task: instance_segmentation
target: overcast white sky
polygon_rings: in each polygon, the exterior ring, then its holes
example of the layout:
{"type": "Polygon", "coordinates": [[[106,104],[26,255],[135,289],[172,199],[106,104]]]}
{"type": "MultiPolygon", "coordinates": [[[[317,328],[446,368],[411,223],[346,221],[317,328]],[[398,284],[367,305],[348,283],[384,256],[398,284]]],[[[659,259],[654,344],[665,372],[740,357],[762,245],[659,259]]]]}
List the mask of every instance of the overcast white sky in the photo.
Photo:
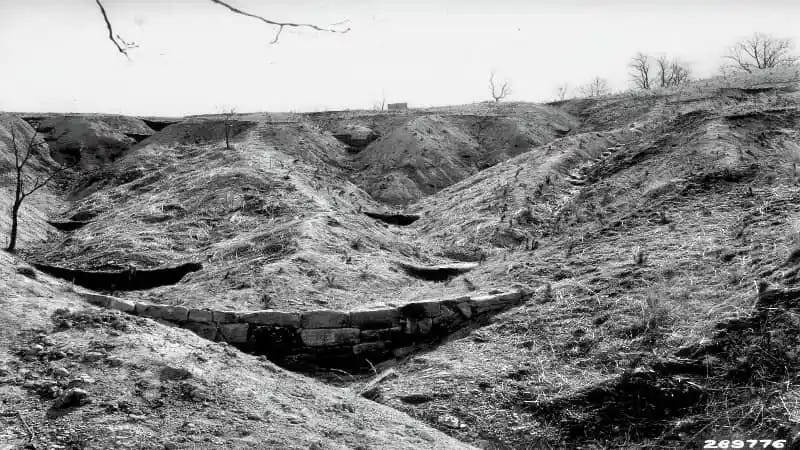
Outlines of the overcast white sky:
{"type": "Polygon", "coordinates": [[[352,30],[345,35],[286,30],[277,45],[269,45],[275,30],[255,20],[233,14],[207,0],[105,0],[106,9],[119,35],[140,45],[127,60],[107,40],[105,27],[94,0],[0,0],[0,111],[100,112],[151,115],[179,115],[217,112],[227,106],[242,111],[304,111],[372,107],[384,94],[388,102],[405,101],[414,106],[459,104],[488,99],[488,77],[491,70],[514,85],[511,100],[552,101],[556,85],[566,81],[573,87],[597,75],[607,78],[615,90],[629,87],[627,61],[636,52],[666,53],[688,62],[697,76],[707,76],[719,67],[724,50],[733,42],[758,30],[800,41],[800,2],[791,0],[396,0],[228,0],[233,5],[278,20],[312,22],[323,26],[347,19],[352,30]]]}

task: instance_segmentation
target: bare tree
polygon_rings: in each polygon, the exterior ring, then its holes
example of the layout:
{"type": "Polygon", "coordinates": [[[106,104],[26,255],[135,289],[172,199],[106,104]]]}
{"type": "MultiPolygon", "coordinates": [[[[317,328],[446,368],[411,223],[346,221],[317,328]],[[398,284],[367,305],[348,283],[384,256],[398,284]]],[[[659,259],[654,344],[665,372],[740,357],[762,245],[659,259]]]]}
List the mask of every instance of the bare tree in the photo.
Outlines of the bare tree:
{"type": "Polygon", "coordinates": [[[596,77],[588,83],[580,87],[579,90],[584,96],[589,97],[596,97],[608,94],[609,90],[608,83],[606,79],[600,77],[596,77]]]}
{"type": "MultiPolygon", "coordinates": [[[[269,43],[273,44],[277,43],[282,32],[286,27],[295,28],[306,28],[321,32],[342,33],[347,33],[351,28],[339,28],[348,21],[339,22],[328,27],[324,27],[313,24],[275,21],[256,14],[251,13],[238,8],[225,1],[219,0],[208,0],[211,2],[227,9],[231,12],[260,21],[268,25],[278,27],[273,40],[269,43]]],[[[125,41],[120,35],[115,32],[102,0],[95,0],[103,18],[108,34],[108,39],[114,44],[118,51],[127,57],[130,49],[138,47],[136,43],[125,41]]]]}
{"type": "Polygon", "coordinates": [[[386,106],[386,96],[384,91],[382,91],[382,95],[380,101],[376,101],[373,106],[374,109],[378,111],[384,111],[386,106]]]}
{"type": "Polygon", "coordinates": [[[663,55],[656,58],[656,81],[660,87],[666,87],[679,86],[685,84],[689,81],[690,73],[689,67],[676,59],[669,59],[663,55]]]}
{"type": "Polygon", "coordinates": [[[650,57],[642,52],[638,52],[630,61],[629,66],[632,70],[631,75],[633,83],[637,88],[642,89],[649,90],[651,86],[651,74],[650,76],[651,66],[650,57]]]}
{"type": "Polygon", "coordinates": [[[44,176],[35,178],[31,187],[26,188],[24,171],[31,161],[31,157],[42,150],[44,143],[42,140],[37,140],[39,133],[39,128],[37,127],[32,136],[24,146],[24,148],[20,148],[20,144],[18,143],[16,131],[12,128],[11,133],[12,144],[14,156],[14,167],[15,189],[14,200],[11,211],[11,227],[9,239],[9,243],[6,249],[9,252],[15,252],[16,248],[18,231],[18,217],[20,209],[25,199],[46,185],[57,175],[63,171],[78,164],[78,160],[71,165],[63,165],[52,170],[44,176]]]}
{"type": "Polygon", "coordinates": [[[566,98],[568,94],[569,90],[569,84],[568,86],[567,82],[556,87],[556,100],[559,101],[564,101],[566,98]]]}
{"type": "Polygon", "coordinates": [[[508,81],[504,81],[498,91],[498,86],[496,85],[494,79],[495,75],[492,71],[489,81],[490,91],[492,97],[496,103],[502,100],[511,94],[511,89],[510,85],[508,81]]]}
{"type": "Polygon", "coordinates": [[[752,36],[737,43],[729,49],[728,53],[724,58],[729,59],[732,63],[731,65],[736,69],[750,73],[754,70],[761,69],[792,65],[796,63],[799,58],[792,54],[793,42],[791,39],[778,38],[762,33],[754,33],[752,36]]]}
{"type": "Polygon", "coordinates": [[[231,133],[234,119],[236,112],[235,108],[231,108],[223,111],[223,117],[224,122],[225,144],[225,149],[231,149],[230,142],[231,133]]]}
{"type": "Polygon", "coordinates": [[[672,86],[680,86],[685,84],[690,81],[691,72],[690,68],[686,65],[682,63],[677,60],[673,60],[670,66],[672,77],[672,86]]]}

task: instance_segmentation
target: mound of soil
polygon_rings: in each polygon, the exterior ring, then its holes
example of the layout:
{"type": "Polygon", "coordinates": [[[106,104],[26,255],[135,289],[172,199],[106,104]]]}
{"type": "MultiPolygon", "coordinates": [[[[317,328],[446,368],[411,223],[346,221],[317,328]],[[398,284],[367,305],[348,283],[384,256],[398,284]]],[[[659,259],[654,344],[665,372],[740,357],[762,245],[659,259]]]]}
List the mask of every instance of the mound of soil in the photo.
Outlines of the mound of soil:
{"type": "MultiPolygon", "coordinates": [[[[358,183],[378,201],[397,205],[406,204],[436,192],[486,168],[564,135],[577,126],[576,120],[558,109],[535,105],[522,104],[491,108],[478,108],[474,107],[452,108],[438,113],[424,110],[405,115],[373,115],[353,119],[367,124],[381,136],[358,154],[354,166],[359,172],[356,177],[358,183]]],[[[341,118],[332,129],[344,126],[341,118]]]]}
{"type": "Polygon", "coordinates": [[[66,115],[46,118],[40,122],[39,129],[50,147],[51,154],[56,161],[67,164],[79,162],[81,169],[93,169],[107,164],[117,159],[138,142],[152,135],[154,131],[145,124],[142,120],[126,116],[66,115]]]}
{"type": "Polygon", "coordinates": [[[478,143],[467,134],[439,116],[424,116],[411,119],[407,124],[391,131],[365,148],[358,156],[361,177],[366,190],[377,200],[392,204],[403,204],[435,192],[472,174],[477,170],[470,161],[477,160],[480,154],[478,143]]]}

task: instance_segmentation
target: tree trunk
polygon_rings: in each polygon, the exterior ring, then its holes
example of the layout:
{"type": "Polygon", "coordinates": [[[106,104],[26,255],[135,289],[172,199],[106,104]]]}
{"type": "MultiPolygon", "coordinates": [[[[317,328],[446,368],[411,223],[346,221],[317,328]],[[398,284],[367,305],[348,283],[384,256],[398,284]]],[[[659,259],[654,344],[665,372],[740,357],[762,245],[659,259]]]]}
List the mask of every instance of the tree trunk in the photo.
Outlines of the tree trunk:
{"type": "Polygon", "coordinates": [[[9,243],[7,249],[8,252],[15,252],[18,229],[18,215],[21,203],[15,202],[12,208],[12,222],[11,227],[10,238],[9,243]]]}
{"type": "Polygon", "coordinates": [[[229,139],[230,135],[230,123],[226,122],[225,125],[225,135],[226,149],[230,149],[229,139]]]}

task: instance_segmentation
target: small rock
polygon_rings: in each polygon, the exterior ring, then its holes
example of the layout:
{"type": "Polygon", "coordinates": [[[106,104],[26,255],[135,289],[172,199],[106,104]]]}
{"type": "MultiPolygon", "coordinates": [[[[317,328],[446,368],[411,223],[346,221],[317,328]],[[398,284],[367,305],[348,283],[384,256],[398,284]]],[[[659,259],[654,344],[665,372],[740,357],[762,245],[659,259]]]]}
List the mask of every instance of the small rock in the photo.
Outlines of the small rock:
{"type": "Polygon", "coordinates": [[[62,395],[63,391],[60,387],[53,385],[44,387],[39,392],[44,396],[51,398],[57,398],[62,395]]]}
{"type": "Polygon", "coordinates": [[[191,372],[184,368],[179,368],[167,366],[161,369],[160,374],[160,378],[163,380],[183,380],[191,377],[191,372]]]}
{"type": "Polygon", "coordinates": [[[72,379],[69,383],[71,385],[89,384],[93,384],[97,381],[95,379],[87,374],[83,373],[72,379]]]}
{"type": "Polygon", "coordinates": [[[86,352],[83,356],[83,360],[89,362],[94,362],[103,359],[104,355],[100,352],[90,351],[91,352],[86,352]]]}
{"type": "Polygon", "coordinates": [[[32,267],[26,266],[17,266],[16,268],[16,272],[21,275],[25,276],[32,279],[37,279],[37,275],[35,271],[32,267]]]}
{"type": "Polygon", "coordinates": [[[80,406],[90,402],[88,391],[78,388],[70,388],[63,392],[56,400],[53,406],[54,408],[59,409],[74,406],[80,406]]]}
{"type": "Polygon", "coordinates": [[[41,353],[44,349],[45,348],[41,345],[39,344],[35,344],[28,348],[25,352],[26,355],[37,355],[41,353]]]}
{"type": "Polygon", "coordinates": [[[254,413],[249,413],[246,415],[247,419],[255,421],[259,421],[263,418],[258,414],[254,413]]]}
{"type": "Polygon", "coordinates": [[[432,395],[421,393],[414,393],[416,394],[411,394],[400,396],[399,398],[402,402],[410,404],[419,404],[429,402],[434,400],[434,397],[432,395]]]}
{"type": "Polygon", "coordinates": [[[53,360],[57,360],[66,358],[67,354],[63,351],[58,350],[60,351],[55,351],[50,353],[49,355],[49,359],[53,360]]]}
{"type": "Polygon", "coordinates": [[[110,366],[114,367],[118,367],[123,366],[124,362],[121,358],[115,357],[110,357],[106,359],[106,361],[110,366]]]}
{"type": "Polygon", "coordinates": [[[464,428],[467,426],[462,423],[459,419],[454,416],[447,414],[438,417],[437,420],[438,423],[454,429],[464,428]]]}
{"type": "Polygon", "coordinates": [[[57,378],[64,378],[69,376],[70,374],[68,370],[62,367],[60,367],[53,370],[53,376],[57,378]]]}

